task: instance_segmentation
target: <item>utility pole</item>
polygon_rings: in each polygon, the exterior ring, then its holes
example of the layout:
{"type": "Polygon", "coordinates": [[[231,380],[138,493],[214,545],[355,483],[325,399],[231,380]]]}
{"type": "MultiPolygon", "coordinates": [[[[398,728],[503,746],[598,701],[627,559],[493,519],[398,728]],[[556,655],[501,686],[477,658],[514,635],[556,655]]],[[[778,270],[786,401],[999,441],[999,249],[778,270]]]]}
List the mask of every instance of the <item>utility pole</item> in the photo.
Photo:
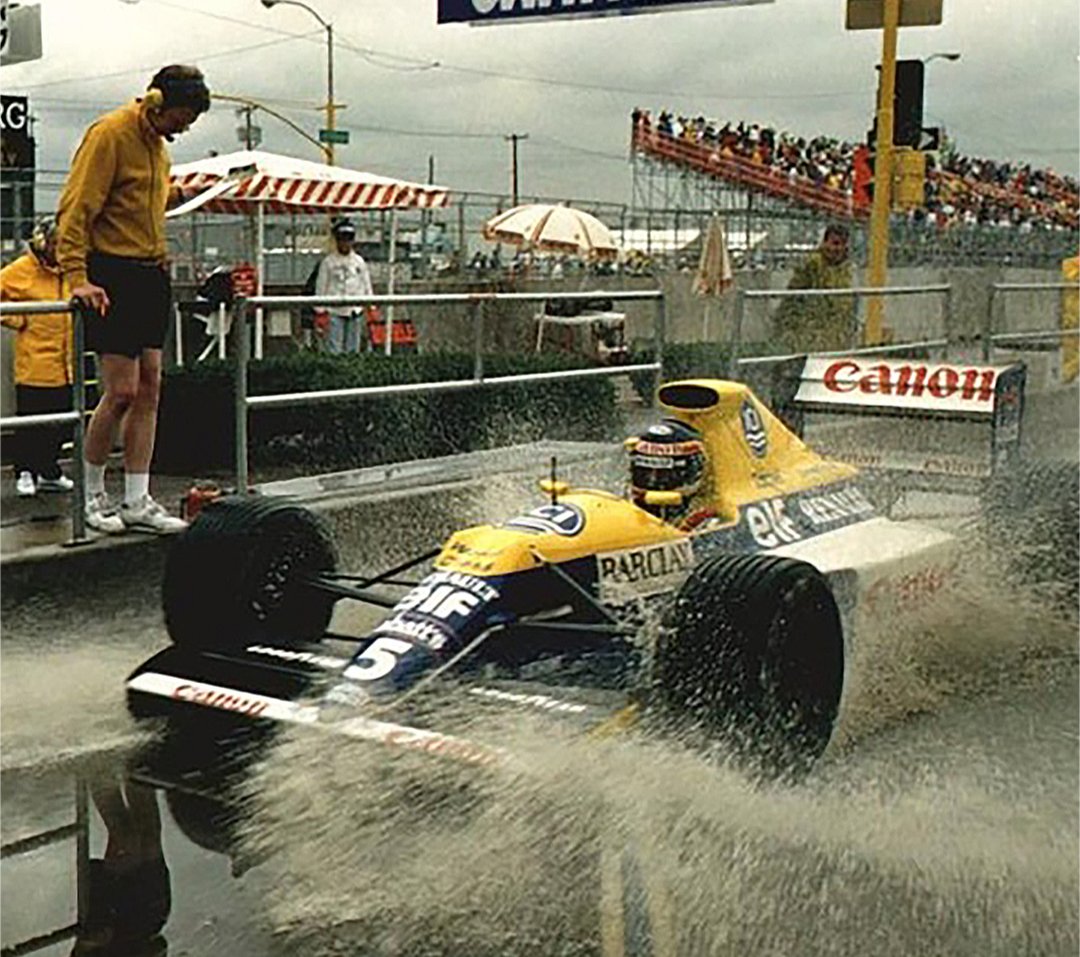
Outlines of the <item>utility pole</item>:
{"type": "Polygon", "coordinates": [[[512,206],[518,206],[518,157],[517,148],[519,140],[524,140],[529,138],[529,134],[510,133],[503,138],[511,143],[511,188],[512,206]]]}
{"type": "MultiPolygon", "coordinates": [[[[900,16],[900,0],[883,0],[883,34],[881,68],[877,108],[877,131],[874,173],[874,193],[871,207],[869,265],[868,285],[875,288],[885,287],[887,279],[889,233],[893,167],[894,111],[897,39],[900,16]]],[[[879,345],[883,338],[883,298],[871,295],[867,304],[867,317],[864,339],[866,345],[879,345]]]]}

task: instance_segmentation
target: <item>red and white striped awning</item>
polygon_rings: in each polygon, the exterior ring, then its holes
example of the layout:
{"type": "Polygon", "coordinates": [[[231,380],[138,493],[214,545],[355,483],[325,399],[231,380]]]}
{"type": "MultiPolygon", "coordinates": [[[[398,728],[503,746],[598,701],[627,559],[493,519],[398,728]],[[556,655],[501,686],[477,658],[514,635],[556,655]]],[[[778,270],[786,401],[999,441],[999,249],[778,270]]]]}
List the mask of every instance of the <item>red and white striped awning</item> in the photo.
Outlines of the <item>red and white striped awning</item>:
{"type": "Polygon", "coordinates": [[[205,201],[185,204],[186,208],[223,213],[252,213],[261,205],[265,212],[304,212],[313,213],[371,209],[444,207],[449,204],[449,190],[444,187],[395,179],[364,171],[353,170],[260,151],[240,151],[174,166],[171,172],[172,183],[181,187],[188,198],[206,195],[205,201]]]}

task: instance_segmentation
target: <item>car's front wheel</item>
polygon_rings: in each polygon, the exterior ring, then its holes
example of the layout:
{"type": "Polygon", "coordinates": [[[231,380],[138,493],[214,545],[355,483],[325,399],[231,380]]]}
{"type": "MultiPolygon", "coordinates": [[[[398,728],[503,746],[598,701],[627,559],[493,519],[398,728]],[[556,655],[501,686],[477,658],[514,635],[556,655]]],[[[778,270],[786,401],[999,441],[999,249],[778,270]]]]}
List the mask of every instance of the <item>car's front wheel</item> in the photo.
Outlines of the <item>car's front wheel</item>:
{"type": "Polygon", "coordinates": [[[163,604],[167,631],[175,644],[191,648],[224,650],[239,648],[252,641],[286,645],[320,638],[330,622],[335,598],[309,585],[311,578],[337,569],[336,549],[322,522],[310,511],[294,504],[255,497],[233,497],[216,500],[204,508],[190,527],[175,539],[167,557],[163,586],[163,604]]]}

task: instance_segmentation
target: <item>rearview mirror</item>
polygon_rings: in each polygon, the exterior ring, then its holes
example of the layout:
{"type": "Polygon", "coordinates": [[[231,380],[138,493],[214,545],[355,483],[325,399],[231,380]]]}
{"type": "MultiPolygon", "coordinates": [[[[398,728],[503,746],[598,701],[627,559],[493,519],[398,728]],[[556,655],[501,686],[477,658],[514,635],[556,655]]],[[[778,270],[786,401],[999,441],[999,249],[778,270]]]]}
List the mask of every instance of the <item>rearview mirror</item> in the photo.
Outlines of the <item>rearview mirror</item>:
{"type": "Polygon", "coordinates": [[[683,497],[681,493],[676,491],[659,491],[651,490],[645,492],[644,497],[645,504],[659,507],[677,507],[683,503],[683,497]]]}

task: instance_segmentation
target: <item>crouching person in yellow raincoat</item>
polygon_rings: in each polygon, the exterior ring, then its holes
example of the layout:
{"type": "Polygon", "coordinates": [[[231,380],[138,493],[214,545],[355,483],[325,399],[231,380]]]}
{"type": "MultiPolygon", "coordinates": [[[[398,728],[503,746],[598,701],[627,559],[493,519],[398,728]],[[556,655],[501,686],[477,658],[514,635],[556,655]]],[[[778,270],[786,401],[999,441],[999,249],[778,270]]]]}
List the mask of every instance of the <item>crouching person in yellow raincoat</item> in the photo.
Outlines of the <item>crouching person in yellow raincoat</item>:
{"type": "MultiPolygon", "coordinates": [[[[72,409],[73,345],[71,318],[67,312],[30,315],[3,315],[2,325],[15,331],[14,356],[14,374],[17,414],[29,415],[68,411],[72,409]]],[[[28,251],[0,271],[0,299],[15,302],[56,301],[69,299],[69,291],[55,262],[56,224],[51,217],[38,222],[28,244],[28,251]]],[[[18,429],[12,439],[17,494],[30,497],[38,492],[69,492],[73,487],[72,480],[62,473],[58,460],[61,445],[69,429],[62,425],[43,425],[18,429]]]]}

